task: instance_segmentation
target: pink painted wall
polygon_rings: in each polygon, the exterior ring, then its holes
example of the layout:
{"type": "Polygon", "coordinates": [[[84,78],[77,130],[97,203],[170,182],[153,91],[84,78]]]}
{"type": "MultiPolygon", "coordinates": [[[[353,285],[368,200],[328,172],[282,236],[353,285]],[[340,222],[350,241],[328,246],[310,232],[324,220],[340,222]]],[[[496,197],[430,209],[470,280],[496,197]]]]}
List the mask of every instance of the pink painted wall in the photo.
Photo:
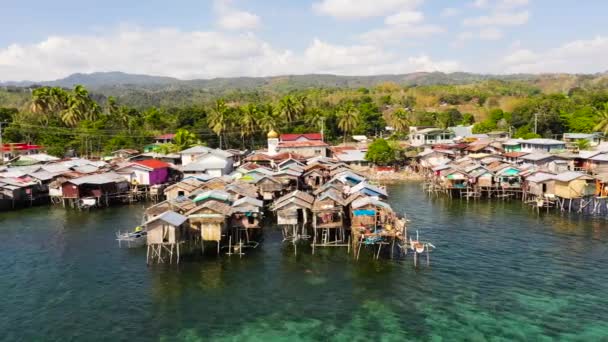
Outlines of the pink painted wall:
{"type": "Polygon", "coordinates": [[[161,169],[156,169],[153,171],[149,173],[149,185],[153,185],[165,183],[168,179],[168,168],[159,168],[161,169]]]}

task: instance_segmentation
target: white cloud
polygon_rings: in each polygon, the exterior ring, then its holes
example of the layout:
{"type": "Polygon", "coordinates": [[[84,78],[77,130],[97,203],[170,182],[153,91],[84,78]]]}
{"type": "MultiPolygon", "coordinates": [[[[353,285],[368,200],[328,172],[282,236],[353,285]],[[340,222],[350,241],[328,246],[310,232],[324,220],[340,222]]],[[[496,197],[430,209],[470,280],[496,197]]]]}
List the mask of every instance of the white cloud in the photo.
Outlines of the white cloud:
{"type": "Polygon", "coordinates": [[[461,15],[461,10],[456,8],[445,8],[441,11],[440,16],[443,17],[451,17],[458,16],[460,13],[461,15]]]}
{"type": "Polygon", "coordinates": [[[454,71],[459,69],[459,63],[451,60],[436,61],[425,55],[411,56],[396,54],[372,45],[335,45],[316,39],[300,54],[274,47],[250,33],[242,34],[211,31],[182,31],[173,28],[145,29],[134,27],[122,27],[114,30],[107,30],[101,35],[54,36],[35,44],[15,44],[0,49],[0,77],[5,80],[47,80],[60,78],[76,72],[117,71],[155,75],[170,76],[186,79],[239,76],[261,76],[316,73],[333,73],[347,75],[368,75],[382,73],[405,73],[419,71],[454,71]]]}
{"type": "Polygon", "coordinates": [[[487,28],[481,28],[479,32],[466,31],[462,32],[457,35],[455,40],[450,44],[452,47],[461,48],[465,46],[467,42],[477,39],[482,40],[488,41],[492,41],[499,40],[503,38],[503,33],[500,29],[493,27],[489,27],[487,28]]]}
{"type": "Polygon", "coordinates": [[[219,27],[225,30],[232,30],[236,31],[241,30],[252,30],[258,28],[261,22],[260,17],[252,13],[234,8],[231,0],[216,0],[214,4],[214,8],[218,16],[218,20],[217,20],[219,27]]]}
{"type": "Polygon", "coordinates": [[[407,25],[411,24],[418,23],[424,20],[424,16],[422,12],[405,10],[392,15],[385,18],[385,24],[390,25],[407,25]]]}
{"type": "Polygon", "coordinates": [[[416,38],[425,37],[444,32],[444,29],[435,25],[430,25],[423,24],[419,25],[390,25],[363,33],[360,37],[364,42],[380,45],[394,43],[407,38],[416,38]]]}
{"type": "Polygon", "coordinates": [[[468,31],[460,33],[457,37],[458,40],[469,40],[474,38],[475,37],[474,33],[470,32],[471,31],[468,31]]]}
{"type": "Polygon", "coordinates": [[[526,0],[501,0],[497,5],[498,8],[506,9],[510,9],[518,7],[523,7],[528,5],[530,1],[526,0]]]}
{"type": "Polygon", "coordinates": [[[439,26],[424,23],[425,16],[422,12],[414,10],[416,8],[410,8],[398,12],[384,18],[384,26],[376,29],[369,30],[358,37],[365,42],[371,44],[380,45],[398,42],[406,38],[415,38],[424,37],[443,32],[443,28],[439,26]]]}
{"type": "Polygon", "coordinates": [[[471,4],[470,2],[470,6],[478,8],[484,8],[489,6],[489,1],[487,0],[474,0],[471,4]]]}
{"type": "Polygon", "coordinates": [[[480,30],[479,34],[479,38],[482,40],[486,40],[490,41],[499,40],[503,37],[503,33],[500,29],[493,27],[487,27],[489,28],[484,28],[480,30]]]}
{"type": "Polygon", "coordinates": [[[305,60],[308,66],[313,66],[317,72],[335,74],[354,75],[394,74],[425,71],[441,71],[450,72],[460,70],[460,65],[458,62],[449,60],[441,61],[432,60],[428,55],[423,55],[408,57],[401,57],[391,53],[383,51],[372,45],[364,45],[348,46],[334,45],[315,39],[311,45],[305,52],[305,60]]]}
{"type": "Polygon", "coordinates": [[[386,15],[399,10],[414,8],[422,2],[422,0],[336,0],[322,0],[313,4],[313,8],[317,13],[343,19],[352,19],[374,17],[386,15]]]}
{"type": "Polygon", "coordinates": [[[260,21],[259,17],[255,15],[248,12],[242,11],[233,11],[235,12],[230,12],[223,15],[219,18],[218,22],[221,28],[228,30],[241,30],[254,29],[260,26],[260,21]]]}
{"type": "Polygon", "coordinates": [[[493,7],[507,9],[525,6],[529,4],[529,0],[475,0],[468,4],[470,5],[468,6],[483,9],[493,7]]]}
{"type": "Polygon", "coordinates": [[[491,14],[472,18],[467,18],[463,20],[463,25],[466,26],[517,26],[522,25],[528,22],[530,15],[529,11],[521,11],[519,12],[510,13],[500,12],[495,12],[491,14]]]}
{"type": "Polygon", "coordinates": [[[530,50],[524,49],[519,49],[506,56],[503,60],[506,64],[515,66],[516,65],[520,65],[532,63],[538,59],[540,56],[530,50]]]}
{"type": "Polygon", "coordinates": [[[548,50],[544,52],[537,52],[527,49],[519,49],[506,56],[502,62],[502,71],[512,73],[539,73],[558,72],[581,73],[589,73],[602,72],[608,70],[608,37],[598,36],[589,40],[579,40],[566,43],[556,48],[548,50]]]}

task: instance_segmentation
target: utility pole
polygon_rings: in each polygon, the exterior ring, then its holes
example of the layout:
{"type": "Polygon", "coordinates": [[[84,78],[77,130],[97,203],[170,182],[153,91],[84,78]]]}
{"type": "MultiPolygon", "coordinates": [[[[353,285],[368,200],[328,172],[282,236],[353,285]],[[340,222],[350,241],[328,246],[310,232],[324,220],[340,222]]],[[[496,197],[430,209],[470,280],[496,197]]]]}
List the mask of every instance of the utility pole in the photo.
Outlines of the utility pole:
{"type": "Polygon", "coordinates": [[[0,165],[3,165],[4,163],[4,149],[2,139],[2,125],[6,123],[4,122],[0,122],[0,165]]]}
{"type": "Polygon", "coordinates": [[[325,124],[324,126],[325,119],[323,116],[321,119],[321,135],[323,143],[324,141],[324,130],[325,124]]]}
{"type": "Polygon", "coordinates": [[[538,122],[538,115],[540,114],[536,113],[534,115],[534,134],[537,134],[538,122]]]}

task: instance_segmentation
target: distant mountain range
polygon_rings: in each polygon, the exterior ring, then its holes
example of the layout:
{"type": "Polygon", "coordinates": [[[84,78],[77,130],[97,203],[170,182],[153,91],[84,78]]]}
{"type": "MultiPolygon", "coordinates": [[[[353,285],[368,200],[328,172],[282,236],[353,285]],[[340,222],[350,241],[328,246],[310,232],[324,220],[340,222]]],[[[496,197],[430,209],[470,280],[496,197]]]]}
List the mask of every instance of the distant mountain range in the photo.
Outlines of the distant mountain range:
{"type": "Polygon", "coordinates": [[[259,87],[276,87],[299,88],[322,87],[369,87],[385,82],[393,82],[403,85],[463,84],[492,79],[530,81],[543,76],[528,74],[498,75],[477,74],[460,72],[453,73],[431,72],[422,72],[394,75],[354,76],[344,76],[323,74],[293,75],[266,77],[243,77],[185,80],[168,77],[132,74],[120,72],[97,72],[88,74],[77,73],[59,80],[37,82],[33,81],[7,82],[0,82],[0,86],[11,86],[28,87],[34,85],[70,87],[79,84],[92,89],[113,87],[130,88],[148,88],[157,90],[164,88],[200,88],[209,90],[228,89],[247,89],[259,87]]]}

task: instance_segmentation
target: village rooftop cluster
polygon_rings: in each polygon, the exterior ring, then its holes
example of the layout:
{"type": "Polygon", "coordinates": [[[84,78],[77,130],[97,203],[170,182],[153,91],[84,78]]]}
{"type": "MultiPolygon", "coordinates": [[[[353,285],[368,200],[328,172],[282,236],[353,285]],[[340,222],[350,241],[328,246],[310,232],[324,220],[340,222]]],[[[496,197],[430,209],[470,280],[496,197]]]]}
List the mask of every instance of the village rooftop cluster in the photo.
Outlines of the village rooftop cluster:
{"type": "Polygon", "coordinates": [[[356,147],[333,149],[323,141],[320,133],[280,135],[273,131],[268,133],[268,149],[248,153],[237,150],[222,150],[201,146],[194,146],[175,154],[161,155],[155,152],[142,153],[126,149],[115,151],[108,161],[98,161],[76,158],[61,160],[42,153],[23,154],[11,160],[13,165],[2,171],[3,186],[11,190],[10,205],[38,203],[50,198],[52,203],[81,209],[149,199],[158,202],[147,208],[138,231],[118,235],[119,240],[130,246],[146,245],[148,262],[178,262],[180,255],[205,251],[205,246],[219,253],[225,248],[229,254],[244,254],[244,249],[257,247],[264,223],[280,227],[285,242],[293,243],[296,251],[299,242],[308,241],[314,252],[317,247],[344,247],[358,258],[364,245],[373,250],[377,259],[384,248],[391,257],[412,247],[419,255],[429,247],[407,239],[406,220],[395,212],[387,202],[388,195],[384,187],[374,184],[353,168],[364,163],[365,150],[356,147]]]}
{"type": "Polygon", "coordinates": [[[565,134],[563,140],[538,138],[525,140],[521,139],[510,139],[505,132],[496,132],[485,135],[467,135],[463,138],[456,138],[454,131],[447,131],[430,128],[420,129],[413,127],[410,135],[414,144],[418,144],[425,149],[416,155],[411,167],[425,177],[427,190],[431,193],[444,193],[451,197],[470,198],[518,198],[538,208],[546,208],[555,207],[562,211],[573,211],[592,214],[607,214],[606,205],[608,174],[608,144],[601,142],[601,136],[597,134],[565,134]],[[579,140],[587,140],[590,150],[580,150],[576,147],[579,140]]]}

